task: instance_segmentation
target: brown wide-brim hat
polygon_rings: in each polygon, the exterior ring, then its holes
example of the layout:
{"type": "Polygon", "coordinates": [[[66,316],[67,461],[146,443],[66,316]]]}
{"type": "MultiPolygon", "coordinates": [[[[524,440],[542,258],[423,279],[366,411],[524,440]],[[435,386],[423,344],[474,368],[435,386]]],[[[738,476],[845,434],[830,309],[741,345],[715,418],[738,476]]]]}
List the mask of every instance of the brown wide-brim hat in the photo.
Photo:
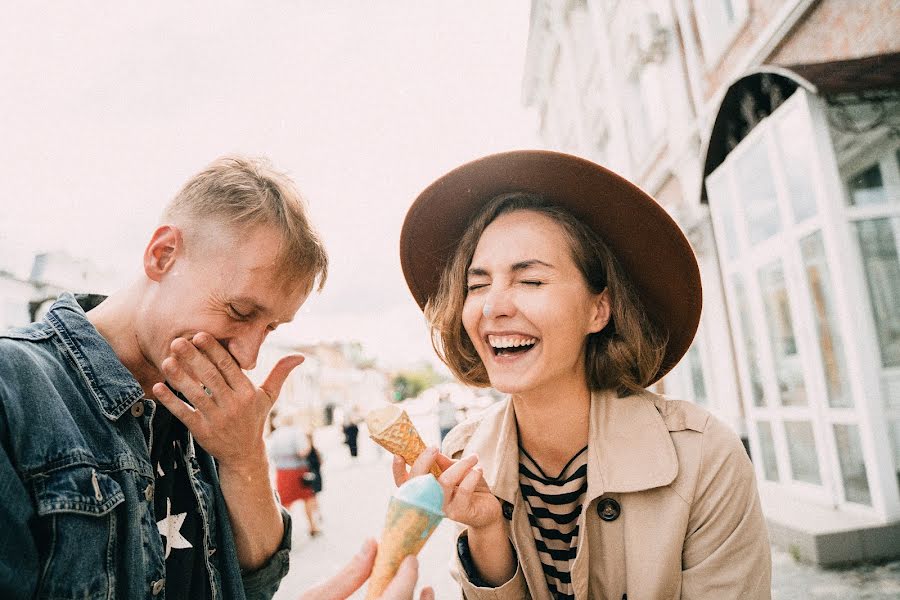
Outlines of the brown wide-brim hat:
{"type": "Polygon", "coordinates": [[[667,340],[663,364],[651,382],[661,379],[687,352],[698,327],[702,304],[700,273],[694,252],[678,225],[655,200],[624,178],[590,161],[571,155],[551,151],[525,150],[491,155],[460,166],[435,181],[420,194],[407,213],[400,236],[400,255],[403,272],[413,296],[421,308],[437,293],[442,274],[472,218],[486,202],[501,194],[512,192],[534,193],[565,209],[594,230],[613,252],[641,300],[648,316],[667,340]]]}

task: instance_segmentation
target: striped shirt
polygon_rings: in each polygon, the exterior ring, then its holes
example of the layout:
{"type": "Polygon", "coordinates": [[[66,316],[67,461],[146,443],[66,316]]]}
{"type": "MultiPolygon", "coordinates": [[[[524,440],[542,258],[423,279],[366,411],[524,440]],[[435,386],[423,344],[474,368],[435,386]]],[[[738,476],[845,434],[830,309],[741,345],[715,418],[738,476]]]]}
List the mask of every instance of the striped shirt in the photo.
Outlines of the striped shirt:
{"type": "Polygon", "coordinates": [[[587,446],[575,455],[556,477],[547,476],[537,463],[520,446],[519,484],[528,512],[528,517],[549,590],[553,598],[560,600],[574,600],[574,591],[570,573],[576,554],[579,532],[579,519],[587,490],[587,446]]]}

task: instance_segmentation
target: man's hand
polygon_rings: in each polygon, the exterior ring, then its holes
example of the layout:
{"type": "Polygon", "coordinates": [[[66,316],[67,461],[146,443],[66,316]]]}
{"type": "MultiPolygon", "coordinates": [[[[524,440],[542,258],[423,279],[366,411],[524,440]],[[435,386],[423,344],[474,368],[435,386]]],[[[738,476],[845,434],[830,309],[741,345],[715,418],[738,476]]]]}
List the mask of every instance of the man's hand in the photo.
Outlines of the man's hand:
{"type": "Polygon", "coordinates": [[[280,509],[273,493],[263,436],[265,420],[291,370],[304,361],[302,356],[294,355],[283,358],[276,364],[263,384],[256,388],[228,351],[210,333],[198,332],[191,341],[181,338],[174,340],[170,347],[172,354],[163,361],[161,367],[169,383],[190,401],[190,405],[182,401],[163,383],[154,384],[153,391],[159,401],[187,427],[199,445],[219,461],[218,476],[231,521],[239,565],[246,570],[254,570],[263,566],[278,548],[285,533],[280,509]]]}
{"type": "MultiPolygon", "coordinates": [[[[344,568],[329,580],[305,592],[298,600],[345,600],[364,584],[370,575],[376,555],[377,545],[373,540],[366,540],[362,549],[344,568]]],[[[403,561],[396,575],[379,600],[412,600],[418,575],[418,562],[412,555],[403,561]]],[[[420,600],[434,600],[434,592],[429,586],[421,591],[420,600]]]]}
{"type": "Polygon", "coordinates": [[[161,367],[169,383],[190,401],[192,407],[182,401],[163,383],[154,384],[153,391],[159,401],[190,430],[196,441],[224,467],[236,467],[265,460],[263,433],[266,418],[279,394],[283,383],[294,368],[303,362],[304,356],[293,355],[282,358],[274,367],[265,381],[259,388],[254,385],[227,350],[210,334],[199,331],[191,341],[179,337],[170,344],[171,355],[164,360],[161,367]]]}

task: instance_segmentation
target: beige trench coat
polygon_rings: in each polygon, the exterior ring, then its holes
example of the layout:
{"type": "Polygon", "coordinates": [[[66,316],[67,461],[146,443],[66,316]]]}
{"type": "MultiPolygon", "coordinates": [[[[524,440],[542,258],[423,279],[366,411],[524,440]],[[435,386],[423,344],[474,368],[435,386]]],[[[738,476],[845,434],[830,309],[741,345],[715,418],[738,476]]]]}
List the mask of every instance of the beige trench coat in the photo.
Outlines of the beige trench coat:
{"type": "MultiPolygon", "coordinates": [[[[754,470],[736,433],[701,408],[688,402],[669,400],[649,392],[624,398],[602,391],[593,394],[590,412],[586,508],[581,514],[577,554],[571,572],[577,600],[726,599],[770,599],[771,557],[765,522],[761,512],[754,470]],[[615,499],[620,510],[613,520],[602,520],[597,511],[606,508],[607,519],[617,512],[607,498],[615,499]]],[[[467,600],[551,600],[527,517],[527,509],[519,491],[517,431],[513,404],[508,400],[491,407],[479,418],[459,424],[445,439],[443,452],[455,458],[477,453],[488,485],[504,506],[508,536],[519,560],[516,575],[500,588],[478,588],[469,581],[455,552],[451,570],[467,600]]]]}

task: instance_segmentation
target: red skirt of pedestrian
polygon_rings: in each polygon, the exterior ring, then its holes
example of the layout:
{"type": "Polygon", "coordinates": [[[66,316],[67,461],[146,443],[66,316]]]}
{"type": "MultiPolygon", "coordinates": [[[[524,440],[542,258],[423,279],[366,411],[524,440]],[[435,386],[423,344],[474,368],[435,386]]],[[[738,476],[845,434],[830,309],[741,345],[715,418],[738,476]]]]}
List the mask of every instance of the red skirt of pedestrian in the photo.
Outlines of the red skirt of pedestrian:
{"type": "Polygon", "coordinates": [[[294,469],[277,469],[276,473],[277,479],[276,483],[281,502],[286,507],[288,507],[297,500],[307,500],[312,499],[315,495],[311,488],[304,484],[302,477],[305,473],[310,472],[308,468],[303,467],[294,469]]]}

